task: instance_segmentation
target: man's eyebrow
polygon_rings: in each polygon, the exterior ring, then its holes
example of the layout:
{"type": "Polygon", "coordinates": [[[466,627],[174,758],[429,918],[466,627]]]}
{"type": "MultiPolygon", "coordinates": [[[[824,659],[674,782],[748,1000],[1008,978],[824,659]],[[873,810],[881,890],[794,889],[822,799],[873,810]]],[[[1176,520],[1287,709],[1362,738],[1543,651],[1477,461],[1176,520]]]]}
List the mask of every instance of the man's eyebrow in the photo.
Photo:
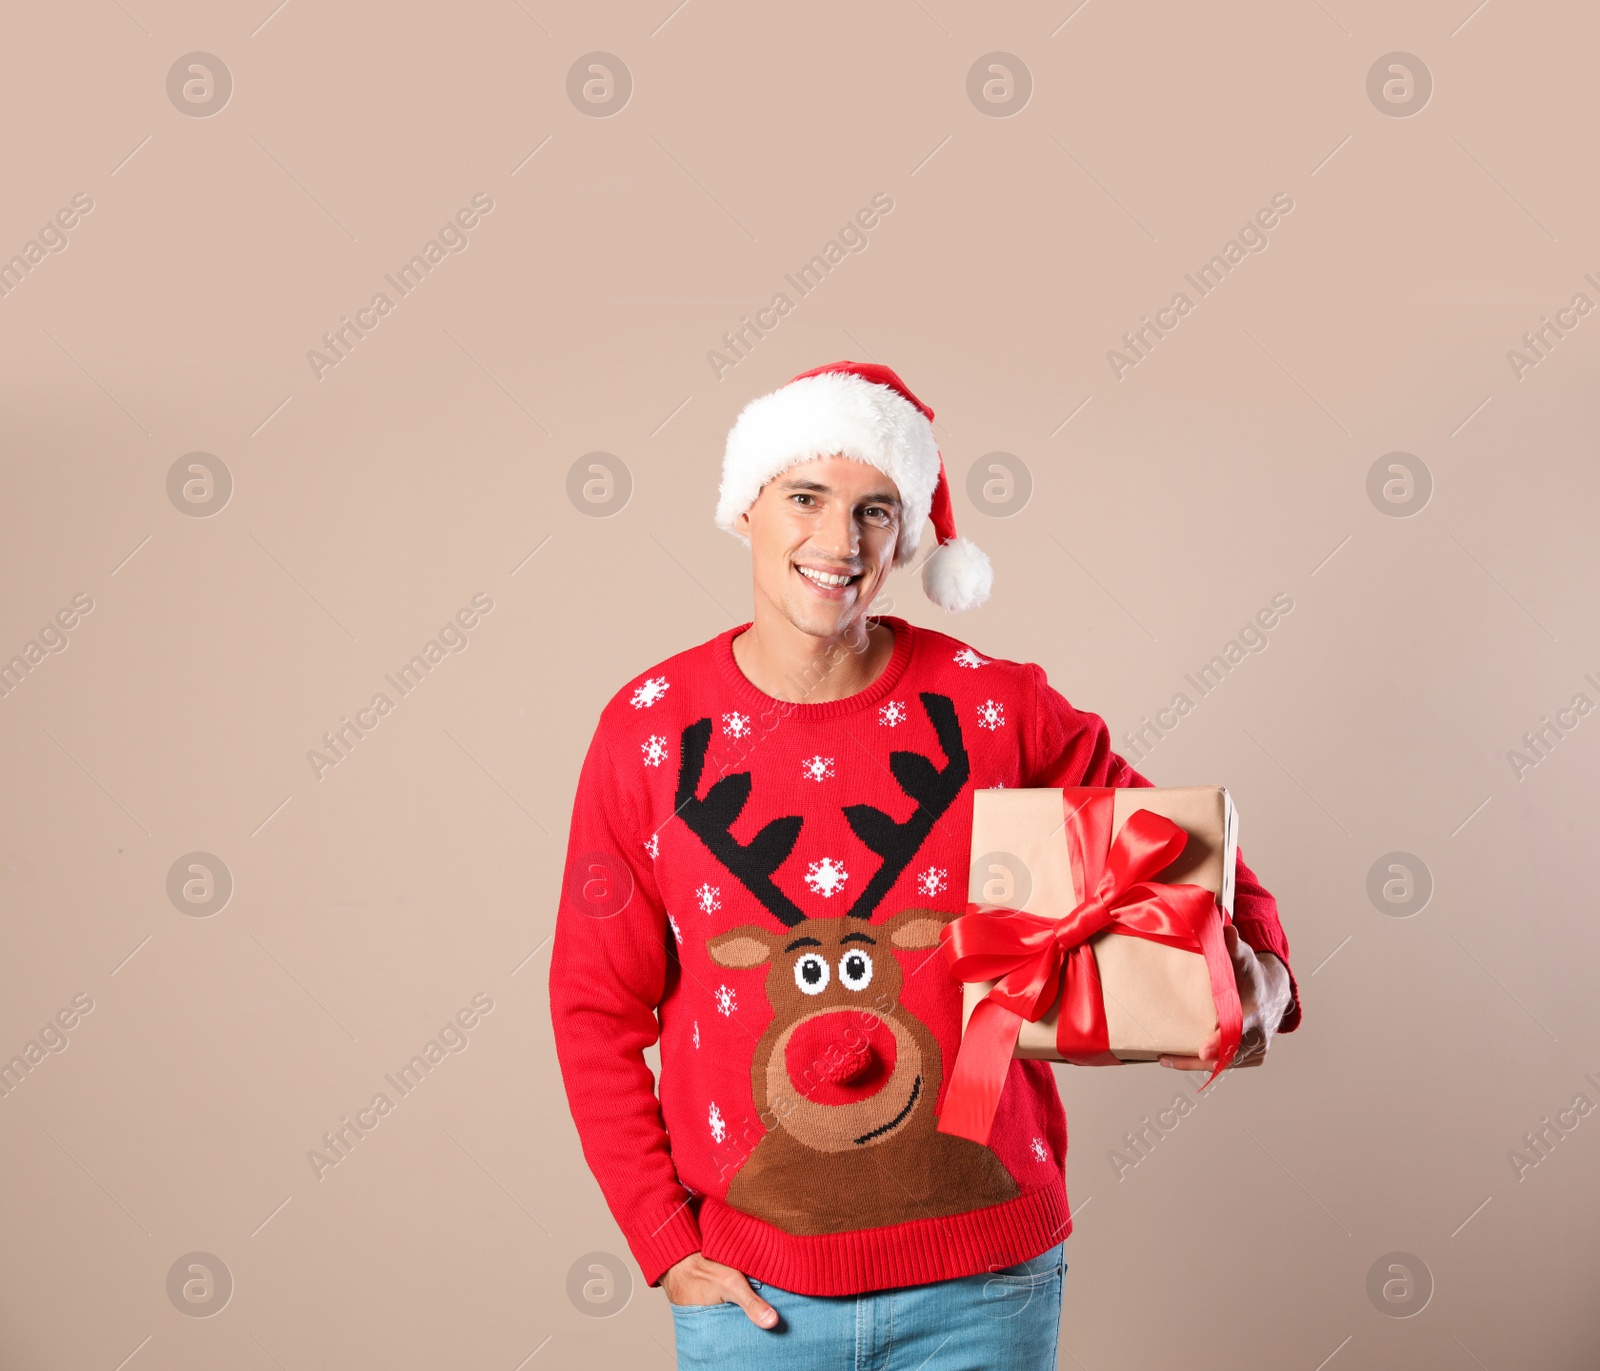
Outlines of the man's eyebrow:
{"type": "MultiPolygon", "coordinates": [[[[792,478],[780,481],[780,489],[788,491],[802,491],[826,494],[836,494],[827,484],[806,479],[792,478]]],[[[901,502],[897,495],[884,491],[870,493],[859,498],[861,503],[870,503],[887,504],[900,508],[901,502]]]]}

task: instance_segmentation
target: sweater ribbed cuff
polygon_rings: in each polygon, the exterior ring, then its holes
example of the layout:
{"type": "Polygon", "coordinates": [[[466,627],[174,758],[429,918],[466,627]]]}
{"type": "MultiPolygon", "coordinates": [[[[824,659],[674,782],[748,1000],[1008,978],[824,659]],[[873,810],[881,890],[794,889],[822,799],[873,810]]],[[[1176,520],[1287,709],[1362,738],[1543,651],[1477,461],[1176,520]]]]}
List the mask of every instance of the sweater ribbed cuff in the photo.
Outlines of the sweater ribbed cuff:
{"type": "Polygon", "coordinates": [[[1287,939],[1280,925],[1252,919],[1248,916],[1239,917],[1236,912],[1235,922],[1240,938],[1256,952],[1270,952],[1283,964],[1290,977],[1291,999],[1277,1030],[1281,1032],[1295,1031],[1301,1019],[1301,1008],[1296,979],[1289,963],[1287,939]]]}
{"type": "Polygon", "coordinates": [[[690,1196],[686,1198],[667,1218],[651,1231],[631,1231],[626,1234],[630,1249],[639,1265],[649,1286],[658,1285],[662,1275],[675,1263],[702,1248],[700,1226],[690,1196]]]}

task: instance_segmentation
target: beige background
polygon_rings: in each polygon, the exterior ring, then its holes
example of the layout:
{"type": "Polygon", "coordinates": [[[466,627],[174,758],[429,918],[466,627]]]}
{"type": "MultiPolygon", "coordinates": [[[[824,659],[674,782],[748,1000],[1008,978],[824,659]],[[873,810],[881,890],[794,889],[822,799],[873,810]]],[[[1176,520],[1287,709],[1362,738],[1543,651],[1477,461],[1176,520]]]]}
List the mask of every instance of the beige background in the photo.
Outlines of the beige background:
{"type": "Polygon", "coordinates": [[[952,628],[984,652],[1040,661],[1071,700],[1131,729],[1280,591],[1294,611],[1142,764],[1158,783],[1226,782],[1240,805],[1244,851],[1282,903],[1307,1016],[1265,1070],[1232,1076],[1119,1180],[1110,1149],[1196,1082],[1158,1069],[1059,1070],[1073,1135],[1063,1367],[1585,1368],[1596,1364],[1600,1117],[1579,1118],[1520,1179],[1510,1152],[1600,1076],[1592,873],[1600,719],[1592,714],[1519,779],[1506,753],[1598,676],[1594,317],[1518,378],[1506,352],[1600,275],[1594,20],[1580,5],[1352,0],[1222,7],[1148,3],[641,4],[213,5],[104,0],[7,11],[0,256],[11,257],[80,192],[95,208],[0,301],[5,477],[0,654],[8,660],[80,592],[95,606],[0,704],[6,782],[0,795],[0,1053],[9,1060],[81,992],[95,1008],[0,1104],[0,1362],[10,1369],[670,1366],[672,1322],[659,1290],[595,1319],[566,1290],[580,1256],[625,1251],[568,1121],[548,1029],[547,962],[570,797],[598,707],[631,674],[748,616],[747,554],[710,522],[723,435],[745,399],[838,357],[887,361],[937,410],[960,523],[997,563],[992,603],[949,621],[901,574],[895,611],[952,628]],[[319,380],[305,354],[480,191],[495,204],[455,254],[319,380]],[[495,1006],[433,1075],[319,1181],[306,1154],[480,991],[495,1006]],[[880,191],[895,207],[816,291],[719,380],[705,354],[880,191]],[[1106,353],[1280,191],[1295,207],[1224,283],[1118,381],[1106,353]],[[306,755],[479,591],[495,607],[429,679],[318,780],[306,755]],[[1398,449],[1432,472],[1432,500],[1409,518],[1388,518],[1366,494],[1368,468],[1398,449]],[[1422,912],[1394,918],[1367,899],[1368,868],[1392,850],[1421,859],[1435,886],[1422,912]],[[595,50],[619,56],[634,84],[620,113],[588,118],[567,95],[568,68],[595,50]],[[166,1295],[168,1269],[194,1251],[224,1262],[235,1286],[220,1313],[187,1318],[166,1295]],[[196,50],[217,55],[234,80],[225,108],[192,118],[167,97],[168,68],[196,50]],[[1368,1269],[1399,1250],[1432,1272],[1432,1301],[1402,1321],[1367,1298],[1368,1269]],[[1435,83],[1421,112],[1389,118],[1365,89],[1376,58],[1415,53],[1435,83]],[[973,506],[965,473],[998,450],[1032,473],[1032,502],[1004,519],[973,506]],[[632,499],[603,519],[568,501],[567,471],[594,450],[626,464],[632,499]],[[968,68],[998,50],[1032,73],[1027,107],[990,118],[966,95],[968,68]],[[232,473],[226,507],[190,518],[166,494],[169,468],[199,450],[232,473]],[[207,918],[168,900],[168,869],[197,850],[227,866],[232,899],[207,918]]]}

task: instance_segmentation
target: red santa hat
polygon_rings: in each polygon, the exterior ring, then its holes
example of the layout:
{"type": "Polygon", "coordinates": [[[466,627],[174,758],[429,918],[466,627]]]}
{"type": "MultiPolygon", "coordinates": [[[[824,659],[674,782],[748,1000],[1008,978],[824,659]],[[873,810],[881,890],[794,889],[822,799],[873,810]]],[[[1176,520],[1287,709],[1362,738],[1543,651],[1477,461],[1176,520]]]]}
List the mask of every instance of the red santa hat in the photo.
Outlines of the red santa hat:
{"type": "Polygon", "coordinates": [[[894,565],[906,565],[919,549],[924,521],[931,519],[938,545],[922,566],[922,582],[929,599],[951,613],[982,605],[992,589],[993,571],[986,553],[956,533],[948,481],[932,425],[933,411],[914,395],[892,369],[878,364],[841,361],[804,372],[777,390],[748,402],[728,434],[716,515],[716,525],[740,537],[735,520],[751,506],[766,483],[794,465],[837,454],[875,467],[896,482],[902,504],[902,527],[894,565]]]}

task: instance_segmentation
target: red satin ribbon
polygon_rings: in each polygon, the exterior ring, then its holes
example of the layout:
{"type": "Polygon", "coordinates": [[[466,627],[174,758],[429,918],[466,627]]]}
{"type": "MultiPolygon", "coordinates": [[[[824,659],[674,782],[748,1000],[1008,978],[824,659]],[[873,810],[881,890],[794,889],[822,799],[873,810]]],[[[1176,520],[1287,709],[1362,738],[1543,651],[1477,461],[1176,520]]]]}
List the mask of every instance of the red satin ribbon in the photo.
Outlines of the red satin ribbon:
{"type": "Polygon", "coordinates": [[[1038,1022],[1059,998],[1056,1044],[1063,1060],[1079,1065],[1110,1065],[1119,1062],[1110,1052],[1103,997],[1090,938],[1104,930],[1205,955],[1219,1024],[1219,1052],[1209,1082],[1230,1064],[1239,1046],[1242,1014],[1232,962],[1224,944],[1214,893],[1196,885],[1158,883],[1151,879],[1178,859],[1189,835],[1175,822],[1146,809],[1133,812],[1112,841],[1114,789],[1078,787],[1062,789],[1068,850],[1078,904],[1063,918],[1044,917],[1001,906],[969,903],[965,913],[941,929],[940,943],[955,975],[962,981],[997,980],[968,1020],[947,1090],[937,1130],[986,1144],[1023,1020],[1038,1022]]]}

